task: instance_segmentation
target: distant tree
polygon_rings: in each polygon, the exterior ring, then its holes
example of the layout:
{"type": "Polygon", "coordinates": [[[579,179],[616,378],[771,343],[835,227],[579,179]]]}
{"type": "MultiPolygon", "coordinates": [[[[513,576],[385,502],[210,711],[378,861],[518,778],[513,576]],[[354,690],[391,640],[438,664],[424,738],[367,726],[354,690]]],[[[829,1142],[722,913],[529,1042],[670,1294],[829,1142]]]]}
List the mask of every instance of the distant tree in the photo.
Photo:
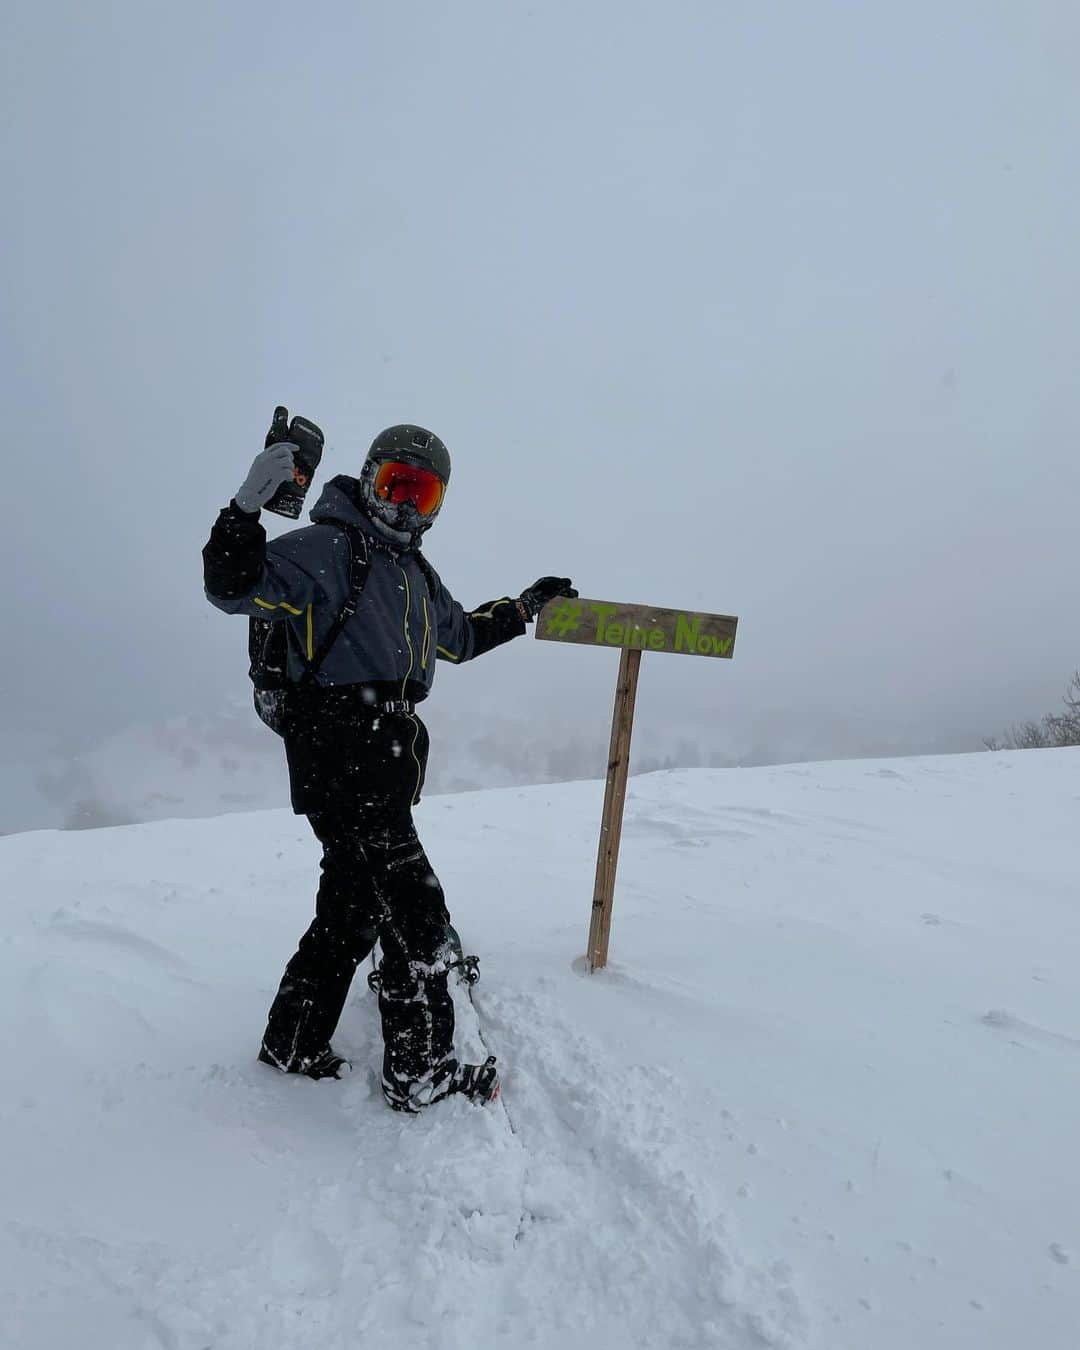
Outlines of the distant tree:
{"type": "Polygon", "coordinates": [[[1080,745],[1080,670],[1076,670],[1070,679],[1063,696],[1064,712],[1048,714],[1040,721],[1028,720],[1014,724],[1001,738],[991,737],[983,742],[988,750],[1055,748],[1080,745]]]}
{"type": "Polygon", "coordinates": [[[1045,725],[1052,739],[1052,743],[1057,746],[1065,746],[1080,745],[1080,669],[1073,673],[1063,698],[1065,712],[1047,715],[1045,725]]]}
{"type": "Polygon", "coordinates": [[[1032,749],[1047,748],[1051,743],[1050,738],[1042,723],[1031,720],[1027,720],[1013,725],[1007,734],[1007,746],[1012,749],[1032,749]]]}

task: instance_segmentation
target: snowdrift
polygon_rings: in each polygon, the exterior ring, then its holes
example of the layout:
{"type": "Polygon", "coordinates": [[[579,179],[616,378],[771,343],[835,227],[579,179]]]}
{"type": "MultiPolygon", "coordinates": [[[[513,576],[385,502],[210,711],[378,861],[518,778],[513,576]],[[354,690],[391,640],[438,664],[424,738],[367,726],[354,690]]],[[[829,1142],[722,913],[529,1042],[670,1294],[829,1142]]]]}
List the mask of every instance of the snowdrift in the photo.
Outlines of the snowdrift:
{"type": "Polygon", "coordinates": [[[573,784],[430,799],[420,810],[420,827],[468,949],[480,953],[479,1026],[466,1003],[459,1020],[463,1047],[475,1053],[480,1030],[501,1060],[507,1111],[451,1101],[415,1120],[387,1112],[374,1084],[379,1047],[375,1001],[358,978],[336,1042],[357,1064],[344,1084],[288,1080],[253,1062],[265,1008],[310,910],[317,853],[304,821],[282,812],[0,839],[3,1086],[0,1090],[0,1344],[23,1350],[286,1350],[695,1347],[932,1350],[1074,1350],[1080,1339],[1080,997],[1080,752],[1058,751],[651,775],[631,780],[609,971],[589,979],[574,966],[585,942],[602,784],[573,784]]]}

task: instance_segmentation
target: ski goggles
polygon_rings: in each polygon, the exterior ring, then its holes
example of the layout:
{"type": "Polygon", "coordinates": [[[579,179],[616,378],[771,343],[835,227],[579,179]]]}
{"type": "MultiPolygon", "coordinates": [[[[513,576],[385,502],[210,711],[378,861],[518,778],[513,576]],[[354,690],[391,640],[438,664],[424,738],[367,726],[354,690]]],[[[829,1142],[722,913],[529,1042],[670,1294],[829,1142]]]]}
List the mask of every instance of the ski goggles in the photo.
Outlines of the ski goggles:
{"type": "Polygon", "coordinates": [[[422,517],[434,514],[441,505],[445,489],[442,479],[432,471],[402,462],[390,460],[379,464],[374,481],[374,492],[380,499],[395,504],[411,502],[422,517]]]}

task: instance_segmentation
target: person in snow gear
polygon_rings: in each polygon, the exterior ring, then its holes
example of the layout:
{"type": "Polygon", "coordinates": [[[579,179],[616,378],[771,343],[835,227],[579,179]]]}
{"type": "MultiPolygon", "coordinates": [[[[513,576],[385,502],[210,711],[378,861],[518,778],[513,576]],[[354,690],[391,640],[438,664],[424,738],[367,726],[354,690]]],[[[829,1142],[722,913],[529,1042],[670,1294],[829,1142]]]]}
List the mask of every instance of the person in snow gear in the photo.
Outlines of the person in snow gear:
{"type": "Polygon", "coordinates": [[[454,959],[445,897],[416,833],[411,811],[422,791],[429,741],[415,708],[430,692],[438,659],[460,665],[522,634],[548,599],[577,595],[568,578],[543,577],[516,598],[506,596],[465,612],[419,549],[442,506],[452,473],[449,453],[440,438],[417,426],[400,424],[376,436],[358,478],[340,475],[329,481],[310,513],[312,524],[267,541],[259,512],[295,472],[295,446],[275,442],[261,452],[231,503],[220,512],[203,552],[205,589],[210,603],[227,613],[245,615],[286,638],[281,656],[277,728],[284,737],[293,811],[306,816],[323,849],[315,916],[286,968],[269,1015],[258,1059],[284,1072],[338,1078],[348,1064],[330,1045],[357,966],[379,941],[383,955],[376,984],[384,1037],[383,1094],[393,1108],[413,1113],[453,1093],[489,1101],[499,1092],[495,1063],[459,1064],[453,1056],[454,1013],[446,979],[454,959]]]}

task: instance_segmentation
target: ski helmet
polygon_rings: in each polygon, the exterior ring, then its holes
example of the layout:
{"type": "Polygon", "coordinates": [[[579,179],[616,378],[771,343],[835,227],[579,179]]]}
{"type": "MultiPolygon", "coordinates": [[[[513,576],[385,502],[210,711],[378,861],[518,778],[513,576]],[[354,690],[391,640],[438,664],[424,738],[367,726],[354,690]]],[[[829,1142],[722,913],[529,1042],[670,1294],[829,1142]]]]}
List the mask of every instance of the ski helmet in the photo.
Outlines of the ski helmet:
{"type": "Polygon", "coordinates": [[[380,532],[400,547],[417,547],[422,535],[433,523],[439,512],[451,472],[450,456],[442,440],[426,429],[410,424],[402,424],[388,428],[377,435],[371,445],[359,479],[361,500],[366,513],[380,532]]]}

